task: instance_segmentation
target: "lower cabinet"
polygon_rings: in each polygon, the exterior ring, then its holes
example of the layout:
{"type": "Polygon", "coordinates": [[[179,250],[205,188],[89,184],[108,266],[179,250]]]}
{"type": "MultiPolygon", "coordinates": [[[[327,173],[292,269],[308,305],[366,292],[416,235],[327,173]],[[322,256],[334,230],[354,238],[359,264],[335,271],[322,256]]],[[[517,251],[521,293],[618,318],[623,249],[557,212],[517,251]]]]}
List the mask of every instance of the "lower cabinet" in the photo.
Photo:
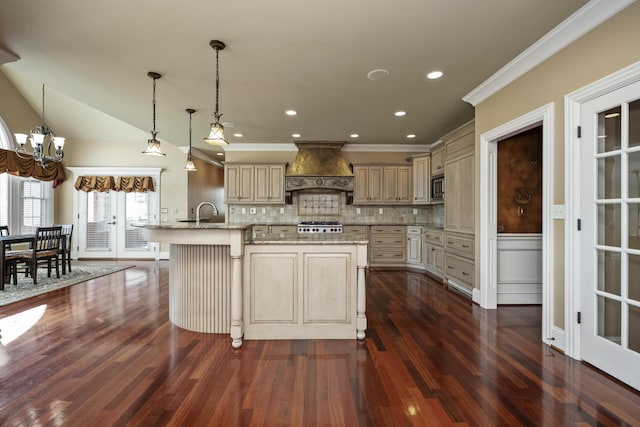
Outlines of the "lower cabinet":
{"type": "Polygon", "coordinates": [[[444,268],[445,279],[448,285],[471,297],[474,286],[475,267],[474,254],[474,236],[469,234],[456,233],[444,231],[444,247],[445,251],[444,258],[444,268]]]}
{"type": "Polygon", "coordinates": [[[356,339],[356,332],[364,334],[366,319],[364,315],[364,300],[360,303],[363,312],[358,318],[358,268],[364,269],[366,265],[366,245],[293,245],[251,244],[245,246],[243,280],[243,316],[245,339],[356,339]]]}
{"type": "Polygon", "coordinates": [[[441,277],[443,276],[444,257],[443,240],[443,230],[439,229],[425,228],[423,232],[423,262],[427,270],[441,277]]]}
{"type": "Polygon", "coordinates": [[[407,261],[406,226],[397,226],[383,225],[381,226],[371,226],[369,240],[369,262],[371,266],[396,266],[400,267],[405,266],[407,261]]]}
{"type": "Polygon", "coordinates": [[[418,267],[422,267],[423,261],[422,256],[423,248],[423,244],[422,227],[414,226],[408,226],[407,229],[407,264],[418,267]]]}

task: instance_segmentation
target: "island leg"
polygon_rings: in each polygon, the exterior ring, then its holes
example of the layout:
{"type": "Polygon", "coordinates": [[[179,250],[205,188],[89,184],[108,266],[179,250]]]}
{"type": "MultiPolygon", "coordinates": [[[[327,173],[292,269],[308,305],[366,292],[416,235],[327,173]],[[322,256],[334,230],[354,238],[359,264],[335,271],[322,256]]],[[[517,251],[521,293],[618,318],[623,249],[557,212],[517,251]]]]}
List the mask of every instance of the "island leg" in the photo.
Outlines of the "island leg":
{"type": "Polygon", "coordinates": [[[365,338],[365,333],[367,325],[366,312],[366,291],[365,280],[366,256],[366,245],[358,246],[357,267],[357,292],[356,311],[357,309],[356,319],[357,339],[362,340],[365,338]]]}
{"type": "Polygon", "coordinates": [[[231,322],[230,335],[232,339],[232,348],[240,348],[242,345],[243,330],[242,307],[242,255],[232,255],[232,273],[231,296],[231,322]]]}

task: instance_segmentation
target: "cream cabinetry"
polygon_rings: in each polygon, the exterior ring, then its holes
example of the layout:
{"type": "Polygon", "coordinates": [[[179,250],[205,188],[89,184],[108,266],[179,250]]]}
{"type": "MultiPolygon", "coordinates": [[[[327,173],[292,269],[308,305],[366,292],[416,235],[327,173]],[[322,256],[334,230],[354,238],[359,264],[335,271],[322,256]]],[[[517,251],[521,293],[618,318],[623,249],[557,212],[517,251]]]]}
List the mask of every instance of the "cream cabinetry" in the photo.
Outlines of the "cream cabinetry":
{"type": "Polygon", "coordinates": [[[354,204],[410,204],[412,200],[412,170],[411,166],[386,165],[355,165],[354,169],[355,181],[354,204]]]}
{"type": "Polygon", "coordinates": [[[380,204],[383,200],[382,190],[383,190],[383,166],[355,166],[354,169],[355,180],[354,199],[354,204],[380,204]]]}
{"type": "Polygon", "coordinates": [[[423,248],[423,244],[422,227],[416,226],[407,226],[407,264],[412,265],[422,266],[423,262],[422,256],[423,248]]]}
{"type": "Polygon", "coordinates": [[[406,253],[407,249],[406,240],[406,226],[388,226],[382,225],[380,226],[371,226],[369,240],[369,255],[370,265],[375,266],[405,266],[407,258],[406,253]]]}
{"type": "Polygon", "coordinates": [[[369,226],[365,225],[343,225],[343,233],[351,236],[355,239],[363,240],[367,240],[368,236],[368,230],[369,226]]]}
{"type": "Polygon", "coordinates": [[[463,292],[471,296],[472,290],[474,286],[474,269],[475,265],[474,258],[474,236],[472,235],[445,231],[444,235],[445,249],[444,261],[445,267],[445,275],[448,283],[463,292]]]}
{"type": "Polygon", "coordinates": [[[431,172],[431,154],[422,154],[413,156],[413,204],[418,205],[430,203],[431,172]]]}
{"type": "Polygon", "coordinates": [[[472,234],[474,230],[474,164],[474,123],[470,122],[444,138],[446,154],[445,171],[445,230],[472,234]]]}
{"type": "Polygon", "coordinates": [[[434,149],[431,153],[431,176],[440,175],[444,173],[445,157],[445,152],[444,145],[440,145],[438,148],[434,149]]]}
{"type": "Polygon", "coordinates": [[[412,200],[412,170],[410,166],[385,166],[383,169],[383,202],[389,204],[409,204],[412,200]]]}
{"type": "Polygon", "coordinates": [[[427,270],[439,276],[443,276],[444,257],[443,238],[443,230],[441,229],[425,228],[423,232],[423,262],[427,270]]]}
{"type": "Polygon", "coordinates": [[[284,204],[284,180],[285,166],[280,164],[275,164],[271,165],[267,164],[227,164],[225,167],[225,203],[249,203],[272,204],[284,204]]]}

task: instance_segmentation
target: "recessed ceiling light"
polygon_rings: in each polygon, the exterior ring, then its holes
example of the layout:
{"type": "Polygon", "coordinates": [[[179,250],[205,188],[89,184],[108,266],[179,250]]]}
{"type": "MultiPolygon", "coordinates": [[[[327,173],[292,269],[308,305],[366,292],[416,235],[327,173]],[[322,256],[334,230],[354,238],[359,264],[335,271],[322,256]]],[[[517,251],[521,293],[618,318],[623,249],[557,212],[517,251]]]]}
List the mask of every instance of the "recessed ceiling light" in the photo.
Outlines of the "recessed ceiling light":
{"type": "Polygon", "coordinates": [[[414,134],[409,134],[405,136],[407,137],[405,138],[412,139],[416,137],[416,135],[414,134]]]}
{"type": "Polygon", "coordinates": [[[233,136],[235,137],[239,137],[237,138],[243,137],[243,134],[241,133],[234,133],[233,136]]]}
{"type": "Polygon", "coordinates": [[[443,76],[444,73],[443,72],[438,70],[439,71],[433,71],[428,73],[426,76],[429,79],[437,79],[443,76]]]}
{"type": "Polygon", "coordinates": [[[406,115],[406,112],[404,111],[398,111],[394,112],[394,115],[398,117],[401,117],[406,115]]]}
{"type": "Polygon", "coordinates": [[[223,154],[225,153],[217,152],[216,155],[221,156],[225,155],[223,154]]]}
{"type": "Polygon", "coordinates": [[[367,73],[367,77],[369,80],[373,80],[373,81],[386,79],[389,75],[389,71],[385,69],[375,69],[367,73]]]}
{"type": "Polygon", "coordinates": [[[358,138],[359,136],[359,134],[355,133],[350,134],[350,137],[353,138],[358,138]]]}
{"type": "Polygon", "coordinates": [[[297,112],[294,110],[287,110],[286,109],[285,114],[289,116],[293,116],[297,115],[297,112]]]}
{"type": "Polygon", "coordinates": [[[295,133],[291,135],[293,136],[291,137],[297,138],[301,137],[301,134],[297,133],[295,133]]]}

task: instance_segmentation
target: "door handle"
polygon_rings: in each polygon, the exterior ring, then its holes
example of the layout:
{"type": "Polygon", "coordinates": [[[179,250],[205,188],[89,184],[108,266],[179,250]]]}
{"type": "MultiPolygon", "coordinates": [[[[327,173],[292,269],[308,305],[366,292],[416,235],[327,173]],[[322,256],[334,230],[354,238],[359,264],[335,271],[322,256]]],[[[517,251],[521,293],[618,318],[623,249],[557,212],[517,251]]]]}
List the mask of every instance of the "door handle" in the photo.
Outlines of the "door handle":
{"type": "Polygon", "coordinates": [[[112,221],[114,222],[108,222],[107,224],[115,225],[116,223],[116,221],[112,221]]]}

